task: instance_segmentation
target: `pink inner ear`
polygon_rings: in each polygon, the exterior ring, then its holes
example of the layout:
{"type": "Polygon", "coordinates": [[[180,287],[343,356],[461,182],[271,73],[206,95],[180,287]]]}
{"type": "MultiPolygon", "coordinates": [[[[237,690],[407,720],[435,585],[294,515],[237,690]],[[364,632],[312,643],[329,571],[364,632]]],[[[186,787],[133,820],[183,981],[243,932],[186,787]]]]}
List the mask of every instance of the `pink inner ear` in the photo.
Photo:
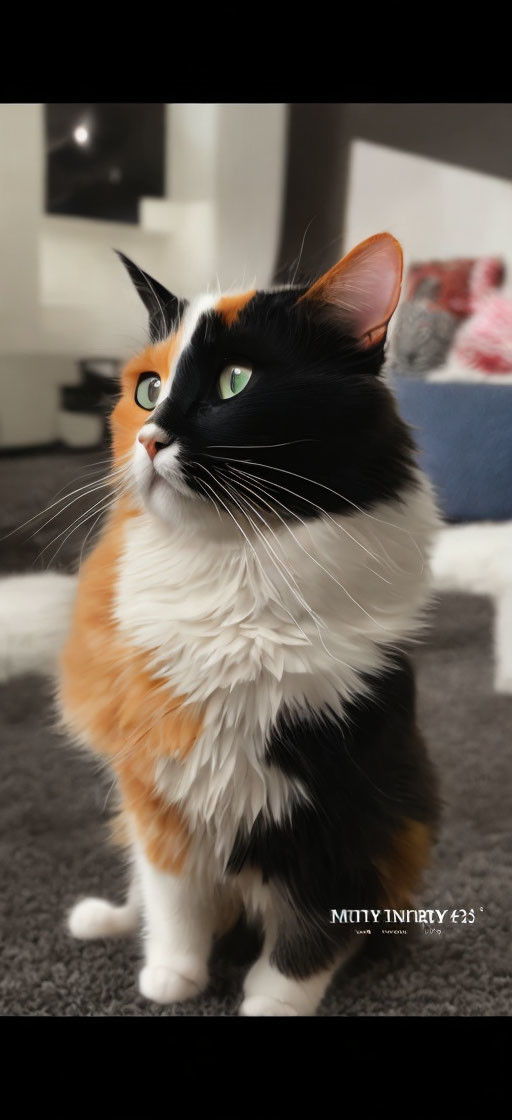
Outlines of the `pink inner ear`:
{"type": "Polygon", "coordinates": [[[402,251],[398,242],[390,234],[384,233],[370,238],[359,245],[314,284],[305,297],[317,298],[338,309],[355,337],[373,343],[385,333],[387,325],[396,307],[400,293],[403,263],[402,251]]]}

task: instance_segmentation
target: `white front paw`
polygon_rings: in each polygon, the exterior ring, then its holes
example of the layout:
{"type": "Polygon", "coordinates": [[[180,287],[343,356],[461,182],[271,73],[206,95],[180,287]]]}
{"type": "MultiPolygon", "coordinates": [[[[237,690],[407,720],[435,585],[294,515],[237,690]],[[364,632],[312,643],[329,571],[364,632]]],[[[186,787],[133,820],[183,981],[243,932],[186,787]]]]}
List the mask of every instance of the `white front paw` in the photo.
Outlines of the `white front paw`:
{"type": "Polygon", "coordinates": [[[121,935],[130,931],[136,923],[136,915],[127,907],[116,906],[102,899],[91,897],[82,900],[73,907],[68,916],[68,929],[74,937],[87,940],[121,935]]]}
{"type": "Polygon", "coordinates": [[[206,984],[207,979],[204,968],[190,967],[188,962],[177,959],[165,965],[146,965],[139,974],[139,989],[142,995],[148,999],[161,1004],[168,1004],[193,998],[199,994],[206,984]]]}
{"type": "Polygon", "coordinates": [[[250,1017],[262,1016],[269,1017],[282,1016],[298,1016],[299,1012],[289,1004],[268,996],[251,996],[245,998],[240,1008],[239,1015],[250,1017]]]}

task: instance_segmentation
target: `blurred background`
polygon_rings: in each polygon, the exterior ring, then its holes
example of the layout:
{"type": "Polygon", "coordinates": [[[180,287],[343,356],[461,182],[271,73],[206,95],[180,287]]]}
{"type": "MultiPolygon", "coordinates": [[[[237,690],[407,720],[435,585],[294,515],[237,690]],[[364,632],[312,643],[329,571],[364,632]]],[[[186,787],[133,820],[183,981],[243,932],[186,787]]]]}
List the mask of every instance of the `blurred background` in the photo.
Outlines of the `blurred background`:
{"type": "MultiPolygon", "coordinates": [[[[389,327],[386,370],[404,418],[415,428],[421,463],[435,486],[446,524],[512,524],[512,104],[163,103],[0,104],[0,479],[7,477],[11,499],[4,505],[4,525],[10,532],[52,497],[52,484],[108,455],[107,418],[117,391],[117,375],[123,362],[146,343],[146,313],[113,249],[120,249],[179,296],[190,297],[212,286],[223,290],[314,280],[346,251],[378,230],[390,230],[402,243],[406,263],[400,305],[389,327]]],[[[50,550],[55,519],[40,525],[24,540],[16,533],[0,559],[4,572],[19,566],[20,555],[38,567],[42,548],[50,550]]],[[[66,562],[82,547],[85,530],[92,528],[78,517],[85,509],[78,497],[72,506],[74,532],[58,539],[59,552],[43,552],[44,562],[66,562]]]]}
{"type": "MultiPolygon", "coordinates": [[[[68,564],[80,554],[88,530],[86,495],[74,494],[72,505],[37,523],[28,535],[13,530],[49,503],[59,485],[108,456],[108,418],[122,362],[147,343],[146,313],[113,249],[120,249],[179,296],[190,297],[209,287],[231,289],[315,279],[360,240],[386,229],[402,242],[406,262],[401,299],[388,334],[387,374],[403,415],[414,428],[422,466],[433,481],[447,525],[498,525],[501,553],[512,518],[512,104],[240,103],[0,104],[0,465],[9,493],[1,515],[9,536],[0,553],[0,570],[68,564]]],[[[459,548],[441,577],[466,588],[469,580],[458,566],[459,548]]],[[[482,564],[470,587],[482,590],[482,564]]]]}
{"type": "MultiPolygon", "coordinates": [[[[179,296],[190,297],[209,286],[235,289],[316,278],[361,239],[387,229],[401,241],[406,259],[402,296],[389,333],[386,375],[402,412],[414,429],[422,465],[435,486],[444,522],[432,558],[438,597],[423,644],[414,647],[420,722],[440,774],[445,814],[435,865],[426,882],[421,905],[478,907],[477,924],[453,928],[417,947],[401,946],[398,968],[372,968],[346,982],[341,996],[333,996],[326,1014],[510,1015],[510,922],[503,900],[511,894],[510,755],[512,664],[512,104],[62,104],[0,104],[0,571],[15,578],[0,585],[6,604],[15,585],[23,607],[38,600],[29,576],[50,568],[49,578],[62,581],[63,610],[73,590],[72,574],[93,541],[109,502],[107,425],[120,364],[147,342],[145,311],[112,249],[120,249],[179,296]]],[[[105,946],[100,944],[91,969],[66,933],[61,918],[78,893],[108,895],[120,872],[115,855],[103,847],[106,795],[85,759],[63,748],[54,730],[50,686],[36,674],[50,669],[21,632],[11,648],[0,619],[0,735],[2,846],[0,894],[9,915],[8,967],[0,973],[0,1012],[20,1014],[157,1014],[132,993],[136,946],[123,942],[110,946],[108,1009],[103,984],[105,946]]],[[[208,1013],[230,1014],[236,1005],[237,975],[225,1003],[216,995],[208,1013]]]]}
{"type": "MultiPolygon", "coordinates": [[[[3,265],[0,278],[0,447],[10,449],[63,443],[85,447],[100,439],[98,376],[106,379],[145,340],[145,316],[111,248],[119,248],[177,293],[187,297],[210,284],[229,288],[318,275],[357,241],[383,228],[392,231],[403,243],[407,263],[498,258],[490,283],[503,284],[512,252],[512,106],[488,104],[279,104],[4,104],[0,106],[0,248],[3,265]]],[[[418,288],[415,325],[436,338],[426,355],[405,341],[398,353],[414,371],[444,361],[446,345],[468,313],[469,265],[442,285],[432,276],[418,288]],[[453,317],[432,319],[428,329],[419,313],[437,310],[453,317]]],[[[512,345],[505,361],[512,370],[512,345]]]]}

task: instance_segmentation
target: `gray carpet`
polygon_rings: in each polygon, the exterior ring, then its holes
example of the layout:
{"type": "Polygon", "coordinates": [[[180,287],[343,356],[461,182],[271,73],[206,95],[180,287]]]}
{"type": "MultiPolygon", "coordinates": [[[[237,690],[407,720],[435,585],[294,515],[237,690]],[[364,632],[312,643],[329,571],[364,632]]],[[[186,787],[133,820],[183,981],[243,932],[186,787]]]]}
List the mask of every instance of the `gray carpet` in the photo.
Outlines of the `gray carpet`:
{"type": "MultiPolygon", "coordinates": [[[[496,696],[492,690],[490,603],[474,596],[443,596],[434,612],[429,640],[414,654],[418,672],[420,718],[441,777],[445,809],[440,841],[419,902],[426,907],[476,909],[475,925],[443,924],[441,934],[372,935],[366,953],[334,984],[319,1013],[350,1016],[509,1015],[511,1010],[510,931],[512,869],[510,815],[512,698],[496,696]]],[[[0,688],[0,905],[2,909],[2,937],[0,949],[0,1013],[11,1015],[105,1016],[234,1015],[240,998],[243,973],[256,945],[243,929],[218,946],[212,964],[212,984],[201,1000],[164,1009],[147,1004],[135,991],[139,949],[136,938],[118,942],[77,943],[67,935],[63,915],[78,896],[91,893],[121,900],[125,870],[117,854],[105,845],[105,825],[108,815],[109,787],[93,761],[60,739],[52,728],[51,688],[39,679],[27,677],[0,688]]],[[[0,486],[8,498],[0,531],[4,533],[50,501],[57,488],[69,484],[95,457],[60,454],[0,460],[0,486]]],[[[38,552],[71,520],[72,509],[28,541],[32,526],[2,542],[2,571],[39,570],[60,542],[37,561],[38,552]]],[[[62,548],[52,565],[66,569],[76,562],[88,525],[84,525],[62,548]]]]}

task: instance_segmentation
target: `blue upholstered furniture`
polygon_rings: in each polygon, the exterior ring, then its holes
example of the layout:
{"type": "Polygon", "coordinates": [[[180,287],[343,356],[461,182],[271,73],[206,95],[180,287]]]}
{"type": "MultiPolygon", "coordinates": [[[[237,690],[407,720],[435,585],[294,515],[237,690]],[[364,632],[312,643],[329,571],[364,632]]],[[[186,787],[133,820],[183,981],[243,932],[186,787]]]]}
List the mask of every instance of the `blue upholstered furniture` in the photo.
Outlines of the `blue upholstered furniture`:
{"type": "Polygon", "coordinates": [[[442,513],[449,521],[495,521],[512,519],[512,385],[476,383],[432,382],[410,378],[394,373],[391,382],[402,415],[413,427],[416,441],[420,449],[420,462],[436,489],[442,513]]]}

